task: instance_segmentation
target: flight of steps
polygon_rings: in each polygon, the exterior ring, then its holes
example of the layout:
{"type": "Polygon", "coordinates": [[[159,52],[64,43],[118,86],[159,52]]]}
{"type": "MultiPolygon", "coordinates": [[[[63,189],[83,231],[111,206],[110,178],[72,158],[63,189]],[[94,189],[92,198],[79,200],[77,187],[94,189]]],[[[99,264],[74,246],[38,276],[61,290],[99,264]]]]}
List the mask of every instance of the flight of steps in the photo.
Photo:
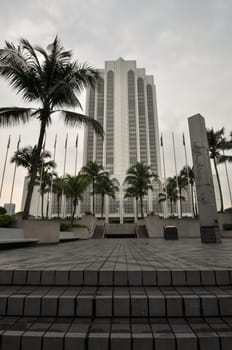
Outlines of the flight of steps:
{"type": "Polygon", "coordinates": [[[143,350],[232,350],[232,271],[226,270],[174,270],[162,269],[155,271],[148,268],[143,270],[129,269],[116,270],[112,269],[61,270],[57,271],[47,270],[42,271],[28,270],[0,270],[0,350],[143,350]]]}

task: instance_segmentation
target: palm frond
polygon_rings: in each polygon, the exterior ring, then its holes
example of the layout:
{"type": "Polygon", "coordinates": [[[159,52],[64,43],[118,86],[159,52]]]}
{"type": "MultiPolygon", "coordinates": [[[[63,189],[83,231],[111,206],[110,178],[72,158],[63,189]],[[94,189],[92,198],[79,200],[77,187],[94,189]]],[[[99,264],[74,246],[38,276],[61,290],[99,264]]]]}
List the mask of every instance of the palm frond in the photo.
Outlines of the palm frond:
{"type": "Polygon", "coordinates": [[[29,121],[32,113],[32,109],[30,108],[16,107],[4,107],[0,108],[0,126],[12,126],[17,125],[21,123],[25,123],[29,121]]]}
{"type": "Polygon", "coordinates": [[[65,110],[61,111],[64,116],[64,120],[65,124],[72,126],[76,126],[81,124],[83,123],[93,128],[95,132],[103,138],[104,137],[104,133],[102,125],[96,120],[93,118],[79,113],[68,111],[63,111],[65,110]]]}

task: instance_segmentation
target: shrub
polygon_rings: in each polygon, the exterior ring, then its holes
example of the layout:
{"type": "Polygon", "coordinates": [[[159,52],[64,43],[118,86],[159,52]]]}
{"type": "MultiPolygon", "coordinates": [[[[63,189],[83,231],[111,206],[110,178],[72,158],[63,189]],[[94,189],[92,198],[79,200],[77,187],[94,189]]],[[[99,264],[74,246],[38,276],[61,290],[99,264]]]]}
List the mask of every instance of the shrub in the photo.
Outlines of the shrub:
{"type": "Polygon", "coordinates": [[[223,224],[223,230],[227,231],[228,230],[232,230],[232,224],[223,224]]]}
{"type": "Polygon", "coordinates": [[[5,215],[7,212],[5,208],[0,206],[0,215],[5,215]]]}
{"type": "Polygon", "coordinates": [[[65,222],[61,222],[60,225],[60,231],[64,232],[62,231],[68,231],[70,229],[71,225],[70,223],[65,222]]]}
{"type": "Polygon", "coordinates": [[[72,227],[81,228],[88,228],[88,226],[84,224],[77,223],[73,223],[72,227]]]}
{"type": "Polygon", "coordinates": [[[16,221],[16,220],[15,216],[5,215],[0,215],[0,227],[11,227],[13,223],[14,224],[16,221]]]}

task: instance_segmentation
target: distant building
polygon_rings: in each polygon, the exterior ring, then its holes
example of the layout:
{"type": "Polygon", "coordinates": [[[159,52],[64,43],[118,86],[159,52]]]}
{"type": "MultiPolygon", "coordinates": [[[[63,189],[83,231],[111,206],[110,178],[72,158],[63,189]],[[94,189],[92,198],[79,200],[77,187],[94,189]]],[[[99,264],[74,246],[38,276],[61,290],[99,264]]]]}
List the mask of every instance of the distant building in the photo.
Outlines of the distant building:
{"type": "MultiPolygon", "coordinates": [[[[159,135],[156,96],[156,91],[153,76],[147,75],[144,68],[137,68],[136,61],[128,61],[121,58],[115,61],[105,61],[105,69],[98,69],[99,79],[96,88],[92,87],[87,90],[86,103],[86,114],[97,120],[103,125],[105,132],[104,142],[100,137],[95,135],[92,129],[86,129],[85,133],[84,162],[84,166],[89,161],[95,161],[100,164],[115,178],[120,189],[116,196],[115,200],[106,198],[105,213],[109,218],[117,218],[121,222],[127,218],[134,218],[135,208],[135,200],[132,198],[124,199],[125,188],[124,183],[127,169],[137,162],[142,162],[151,166],[152,171],[160,176],[161,174],[159,144],[159,135]]],[[[155,189],[154,193],[150,192],[148,196],[144,200],[144,204],[145,212],[159,212],[160,208],[155,189]]],[[[89,192],[85,196],[82,206],[82,213],[92,210],[92,203],[89,192]]],[[[96,214],[100,215],[101,209],[101,201],[100,197],[96,196],[96,214]]]]}

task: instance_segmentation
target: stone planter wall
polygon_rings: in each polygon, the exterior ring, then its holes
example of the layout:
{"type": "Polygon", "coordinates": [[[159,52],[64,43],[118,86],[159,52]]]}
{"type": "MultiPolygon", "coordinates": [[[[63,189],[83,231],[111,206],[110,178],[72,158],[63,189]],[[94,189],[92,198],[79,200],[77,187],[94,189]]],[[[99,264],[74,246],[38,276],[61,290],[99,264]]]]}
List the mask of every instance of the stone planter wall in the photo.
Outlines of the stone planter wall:
{"type": "Polygon", "coordinates": [[[29,238],[38,239],[40,243],[59,243],[60,222],[56,221],[49,221],[43,220],[45,221],[35,220],[24,220],[22,223],[22,227],[24,231],[24,238],[29,238]]]}

